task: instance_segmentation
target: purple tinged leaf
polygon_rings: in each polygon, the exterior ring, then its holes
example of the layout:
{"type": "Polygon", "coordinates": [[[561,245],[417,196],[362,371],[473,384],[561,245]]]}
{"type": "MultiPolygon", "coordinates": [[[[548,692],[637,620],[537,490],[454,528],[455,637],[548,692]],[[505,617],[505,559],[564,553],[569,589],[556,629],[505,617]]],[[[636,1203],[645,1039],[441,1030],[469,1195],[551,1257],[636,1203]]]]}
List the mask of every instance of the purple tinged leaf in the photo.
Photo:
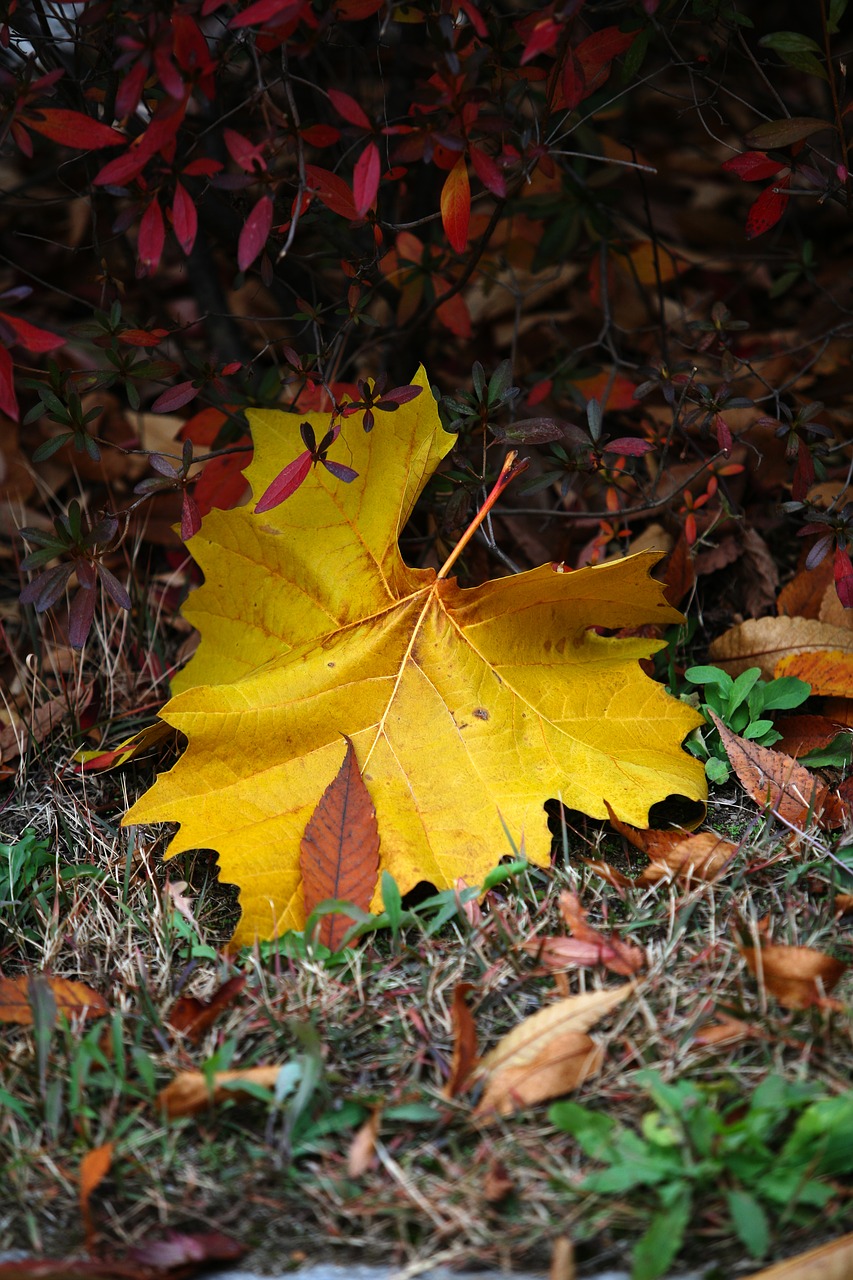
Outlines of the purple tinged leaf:
{"type": "Polygon", "coordinates": [[[97,572],[93,563],[89,561],[78,560],[76,566],[77,577],[80,585],[83,589],[91,590],[95,587],[97,580],[97,572]]]}
{"type": "Polygon", "coordinates": [[[194,536],[200,530],[202,521],[199,508],[195,500],[185,489],[183,494],[181,520],[181,538],[185,542],[194,536]]]}
{"type": "Polygon", "coordinates": [[[73,566],[69,564],[56,566],[35,578],[23,588],[20,594],[21,603],[34,605],[38,613],[44,612],[56,602],[64,592],[67,583],[73,572],[73,566]]]}
{"type": "Polygon", "coordinates": [[[183,406],[195,399],[198,394],[199,390],[191,380],[187,380],[163,392],[155,401],[151,407],[153,412],[170,412],[183,406]]]}
{"type": "Polygon", "coordinates": [[[95,604],[95,591],[82,588],[74,596],[69,611],[69,643],[74,648],[82,648],[89,634],[94,616],[95,604]]]}
{"type": "Polygon", "coordinates": [[[178,473],[178,468],[168,459],[162,455],[156,453],[149,456],[149,464],[155,472],[174,480],[178,473]]]}
{"type": "Polygon", "coordinates": [[[423,387],[408,385],[392,389],[392,390],[383,393],[381,398],[376,407],[386,409],[386,402],[392,402],[395,408],[416,398],[421,394],[423,387]]]}
{"type": "Polygon", "coordinates": [[[620,437],[607,443],[604,447],[604,453],[615,453],[625,456],[640,456],[654,449],[654,445],[650,442],[633,437],[620,437]]]}
{"type": "Polygon", "coordinates": [[[312,463],[311,451],[306,450],[284,468],[268,487],[255,506],[255,514],[260,514],[274,508],[291,496],[301,485],[309,473],[312,463]]]}
{"type": "Polygon", "coordinates": [[[131,607],[131,602],[128,592],[105,565],[98,563],[96,567],[98,575],[105,589],[119,607],[129,611],[131,607]]]}
{"type": "Polygon", "coordinates": [[[340,463],[323,459],[322,464],[326,469],[338,479],[346,483],[350,483],[358,476],[358,472],[352,468],[340,463]]]}
{"type": "Polygon", "coordinates": [[[834,540],[834,535],[828,534],[821,538],[812,546],[807,555],[805,562],[805,568],[810,570],[815,568],[825,559],[833,544],[834,540]]]}

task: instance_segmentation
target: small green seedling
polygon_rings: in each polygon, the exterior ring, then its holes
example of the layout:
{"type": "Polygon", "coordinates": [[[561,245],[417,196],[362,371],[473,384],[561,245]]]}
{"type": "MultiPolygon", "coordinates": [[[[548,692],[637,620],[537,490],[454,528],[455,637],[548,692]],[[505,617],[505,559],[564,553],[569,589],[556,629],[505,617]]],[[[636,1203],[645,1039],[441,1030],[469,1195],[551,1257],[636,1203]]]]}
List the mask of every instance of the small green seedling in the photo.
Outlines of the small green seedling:
{"type": "Polygon", "coordinates": [[[764,747],[769,747],[782,738],[768,712],[791,709],[801,705],[810,696],[811,688],[809,684],[794,677],[781,677],[768,682],[762,679],[760,668],[749,668],[734,679],[716,666],[694,666],[685,671],[685,679],[694,685],[705,686],[699,708],[709,724],[707,728],[695,730],[685,745],[691,753],[704,761],[706,774],[713,783],[725,783],[731,774],[727,754],[710,714],[714,712],[731,731],[764,747]]]}
{"type": "Polygon", "coordinates": [[[605,1114],[568,1101],[552,1105],[548,1117],[559,1130],[571,1134],[586,1157],[604,1167],[587,1174],[579,1184],[580,1192],[624,1198],[627,1192],[649,1197],[652,1214],[648,1229],[632,1250],[632,1280],[656,1280],[667,1272],[681,1250],[689,1225],[698,1223],[706,1211],[716,1218],[724,1205],[734,1231],[751,1258],[763,1258],[770,1246],[774,1225],[805,1221],[827,1208],[837,1193],[831,1181],[853,1173],[853,1091],[821,1098],[813,1087],[769,1075],[746,1102],[741,1095],[723,1104],[720,1086],[665,1081],[658,1071],[638,1071],[636,1081],[649,1096],[654,1107],[643,1115],[638,1132],[605,1114]]]}

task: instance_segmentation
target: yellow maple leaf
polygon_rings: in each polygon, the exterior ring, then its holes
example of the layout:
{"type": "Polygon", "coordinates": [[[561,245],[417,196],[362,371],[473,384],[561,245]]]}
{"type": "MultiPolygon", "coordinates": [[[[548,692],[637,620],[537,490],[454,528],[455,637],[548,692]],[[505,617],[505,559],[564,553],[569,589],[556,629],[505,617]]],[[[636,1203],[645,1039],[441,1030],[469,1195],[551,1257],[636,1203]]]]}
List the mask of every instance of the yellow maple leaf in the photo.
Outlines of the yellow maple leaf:
{"type": "MultiPolygon", "coordinates": [[[[467,590],[431,569],[410,569],[399,554],[398,539],[418,496],[454,440],[441,426],[423,368],[414,381],[423,393],[391,414],[380,411],[371,434],[353,425],[335,445],[333,456],[358,470],[358,479],[346,486],[318,466],[287,502],[257,517],[251,507],[209,513],[190,545],[206,579],[184,609],[203,637],[161,716],[189,739],[185,755],[129,810],[124,823],[179,822],[167,856],[200,846],[217,849],[223,878],[240,886],[242,915],[232,946],[247,944],[305,924],[299,870],[300,838],[323,791],[339,770],[349,736],[374,803],[381,837],[380,860],[404,893],[422,879],[443,890],[462,877],[477,884],[508,849],[503,822],[532,862],[548,865],[550,842],[542,803],[552,796],[595,817],[606,818],[605,799],[623,822],[645,827],[649,806],[674,793],[705,800],[703,765],[680,749],[683,739],[702,719],[643,674],[637,663],[661,647],[661,641],[604,637],[591,631],[681,620],[650,575],[657,552],[564,574],[551,564],[467,590]]],[[[246,474],[257,496],[299,451],[299,418],[287,412],[249,411],[256,455],[246,474]]],[[[318,438],[327,430],[327,414],[306,414],[318,438]]]]}

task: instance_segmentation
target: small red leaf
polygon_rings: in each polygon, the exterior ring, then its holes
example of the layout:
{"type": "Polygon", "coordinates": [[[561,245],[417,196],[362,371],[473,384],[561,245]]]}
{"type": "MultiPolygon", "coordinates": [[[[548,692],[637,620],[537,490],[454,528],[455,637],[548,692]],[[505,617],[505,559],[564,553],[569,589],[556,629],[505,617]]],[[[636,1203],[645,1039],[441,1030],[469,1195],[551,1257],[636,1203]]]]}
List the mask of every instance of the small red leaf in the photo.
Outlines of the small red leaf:
{"type": "Polygon", "coordinates": [[[461,155],[448,174],[443,187],[440,200],[441,213],[444,229],[451,247],[458,253],[463,253],[467,245],[470,216],[470,186],[465,157],[461,155]]]}
{"type": "Polygon", "coordinates": [[[640,456],[652,450],[655,446],[648,441],[633,437],[620,437],[606,443],[604,452],[618,454],[624,456],[640,456]]]}
{"type": "Polygon", "coordinates": [[[296,14],[302,6],[303,0],[257,0],[245,10],[233,18],[228,25],[233,29],[240,28],[251,25],[260,25],[275,17],[280,22],[296,14]]]}
{"type": "Polygon", "coordinates": [[[273,200],[268,194],[260,198],[249,214],[241,231],[238,244],[238,265],[241,271],[245,271],[263,250],[272,227],[273,215],[273,200]]]}
{"type": "Polygon", "coordinates": [[[367,130],[371,129],[371,122],[358,102],[347,93],[331,88],[328,92],[329,100],[340,115],[351,124],[367,130]]]}
{"type": "Polygon", "coordinates": [[[155,400],[151,407],[153,412],[171,412],[185,405],[195,399],[198,394],[198,389],[190,379],[167,389],[155,400]]]}
{"type": "Polygon", "coordinates": [[[834,561],[834,577],[836,589],[839,600],[844,608],[853,608],[853,565],[849,554],[840,547],[836,547],[834,561]]]}
{"type": "Polygon", "coordinates": [[[156,269],[162,255],[165,239],[165,226],[159,200],[155,197],[148,206],[141,220],[140,224],[137,247],[142,274],[153,273],[156,269]]]}
{"type": "Polygon", "coordinates": [[[14,367],[10,356],[6,348],[0,345],[0,410],[15,422],[19,421],[19,411],[14,386],[14,367]]]}
{"type": "Polygon", "coordinates": [[[128,139],[117,130],[101,123],[80,112],[66,109],[36,108],[34,117],[30,115],[23,118],[27,127],[71,149],[84,150],[126,144],[128,139]]]}
{"type": "Polygon", "coordinates": [[[340,130],[332,126],[323,124],[315,124],[301,130],[301,135],[304,141],[310,145],[319,148],[330,146],[337,142],[340,137],[340,130]]]}
{"type": "Polygon", "coordinates": [[[773,176],[783,167],[778,161],[768,158],[764,152],[756,151],[749,151],[730,158],[722,164],[722,169],[727,172],[733,173],[743,181],[764,180],[773,176]]]}
{"type": "Polygon", "coordinates": [[[553,48],[562,30],[562,26],[551,17],[547,17],[540,21],[534,28],[521,56],[521,65],[525,65],[535,57],[544,52],[549,51],[553,48]]]}
{"type": "Polygon", "coordinates": [[[166,329],[156,328],[149,331],[140,329],[127,329],[117,334],[118,340],[132,346],[152,348],[160,345],[169,335],[166,329]]]}
{"type": "Polygon", "coordinates": [[[31,352],[45,352],[52,351],[65,344],[66,339],[50,332],[33,325],[17,316],[0,311],[0,317],[14,332],[16,342],[31,352]]]}
{"type": "Polygon", "coordinates": [[[134,112],[139,102],[146,78],[147,70],[144,61],[139,61],[123,78],[116,95],[115,106],[117,117],[123,118],[134,112]]]}
{"type": "Polygon", "coordinates": [[[574,110],[587,95],[589,91],[587,87],[586,76],[582,65],[574,51],[570,50],[567,54],[563,71],[561,84],[563,97],[563,106],[569,110],[574,110]]]}
{"type": "Polygon", "coordinates": [[[303,482],[311,469],[312,457],[310,451],[306,450],[284,468],[268,487],[255,506],[255,514],[259,514],[274,508],[291,496],[303,482]]]}
{"type": "Polygon", "coordinates": [[[193,248],[197,232],[198,224],[197,212],[194,203],[182,184],[179,181],[176,185],[172,211],[173,226],[176,237],[184,253],[189,256],[193,248]]]}
{"type": "Polygon", "coordinates": [[[470,152],[471,163],[481,183],[498,198],[504,198],[506,194],[506,185],[505,176],[493,158],[476,146],[472,146],[470,152]]]}
{"type": "MultiPolygon", "coordinates": [[[[750,208],[746,224],[746,239],[752,239],[767,232],[781,219],[789,201],[789,194],[785,191],[778,191],[772,186],[765,189],[750,208]]],[[[789,179],[785,177],[779,185],[788,185],[789,179]]]]}
{"type": "MultiPolygon", "coordinates": [[[[361,775],[351,741],[347,739],[346,753],[339,772],[324,792],[306,827],[300,846],[300,869],[302,873],[306,917],[321,903],[328,900],[344,900],[367,912],[376,886],[379,861],[379,836],[374,806],[361,775]]],[[[318,933],[319,941],[333,951],[338,950],[352,920],[341,912],[320,917],[318,933]]]]}
{"type": "Polygon", "coordinates": [[[148,150],[141,147],[131,147],[126,153],[109,162],[98,171],[93,180],[93,185],[123,185],[135,178],[142,170],[148,162],[152,153],[148,150]]]}
{"type": "Polygon", "coordinates": [[[238,165],[248,173],[252,173],[259,169],[264,171],[268,168],[263,155],[264,143],[254,143],[235,130],[225,128],[223,134],[225,143],[229,153],[238,165]]]}
{"type": "Polygon", "coordinates": [[[185,489],[183,493],[181,517],[181,538],[185,543],[198,532],[202,523],[200,511],[192,495],[185,489]]]}
{"type": "Polygon", "coordinates": [[[306,177],[317,198],[329,209],[350,221],[355,221],[359,219],[352,193],[344,180],[333,173],[317,166],[307,164],[305,168],[306,177]]]}
{"type": "Polygon", "coordinates": [[[365,148],[355,165],[353,176],[353,191],[357,216],[363,217],[375,201],[379,186],[381,167],[379,152],[376,142],[370,141],[365,148]]]}

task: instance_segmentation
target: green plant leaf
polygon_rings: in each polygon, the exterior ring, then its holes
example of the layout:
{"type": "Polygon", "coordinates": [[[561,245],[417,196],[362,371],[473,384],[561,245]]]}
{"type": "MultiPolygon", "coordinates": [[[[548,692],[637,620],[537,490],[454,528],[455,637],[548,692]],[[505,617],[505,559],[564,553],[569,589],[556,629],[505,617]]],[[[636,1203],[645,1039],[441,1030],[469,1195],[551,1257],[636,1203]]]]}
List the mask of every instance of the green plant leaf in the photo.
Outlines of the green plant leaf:
{"type": "Polygon", "coordinates": [[[691,1212],[691,1198],[688,1190],[683,1188],[675,1202],[655,1215],[649,1227],[633,1250],[631,1280],[656,1280],[665,1275],[681,1249],[691,1212]]]}
{"type": "Polygon", "coordinates": [[[767,1253],[770,1240],[770,1233],[766,1215],[758,1201],[749,1193],[739,1190],[733,1190],[726,1193],[729,1210],[735,1230],[752,1258],[761,1258],[767,1253]]]}

